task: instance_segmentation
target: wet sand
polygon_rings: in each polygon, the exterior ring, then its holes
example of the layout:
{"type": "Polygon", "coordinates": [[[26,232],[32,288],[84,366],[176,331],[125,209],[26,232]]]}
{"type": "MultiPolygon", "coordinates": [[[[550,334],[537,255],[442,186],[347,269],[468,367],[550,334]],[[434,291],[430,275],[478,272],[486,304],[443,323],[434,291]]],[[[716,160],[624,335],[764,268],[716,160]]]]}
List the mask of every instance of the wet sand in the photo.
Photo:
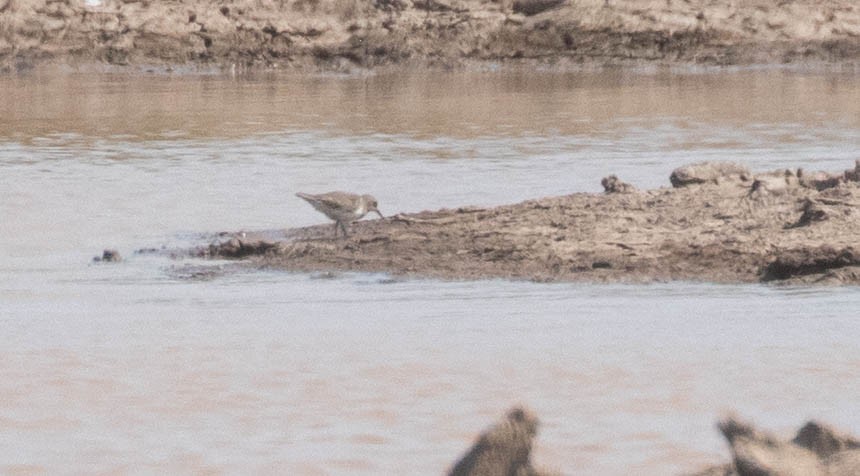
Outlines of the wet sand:
{"type": "Polygon", "coordinates": [[[93,7],[76,0],[49,1],[0,0],[0,67],[8,72],[45,64],[102,65],[184,68],[213,68],[234,71],[249,68],[315,68],[345,70],[403,64],[448,67],[475,64],[539,64],[565,67],[578,65],[695,64],[718,65],[835,63],[855,66],[860,56],[860,9],[850,0],[829,1],[825,4],[810,0],[783,2],[764,0],[741,2],[727,0],[682,2],[678,1],[526,0],[491,2],[478,0],[343,2],[333,0],[273,2],[233,1],[228,5],[204,0],[185,0],[167,3],[106,0],[93,7]]]}
{"type": "Polygon", "coordinates": [[[192,252],[201,256],[249,259],[254,266],[300,271],[356,271],[451,279],[524,279],[537,281],[646,282],[677,280],[723,283],[772,282],[835,284],[860,284],[860,252],[857,248],[860,224],[857,218],[860,205],[860,166],[838,173],[781,170],[756,175],[735,164],[711,163],[678,168],[672,174],[673,188],[639,191],[617,179],[603,180],[608,192],[601,194],[582,193],[537,199],[493,208],[466,207],[400,214],[382,219],[354,222],[349,237],[334,238],[332,224],[287,230],[283,235],[225,234],[219,242],[192,252]]]}

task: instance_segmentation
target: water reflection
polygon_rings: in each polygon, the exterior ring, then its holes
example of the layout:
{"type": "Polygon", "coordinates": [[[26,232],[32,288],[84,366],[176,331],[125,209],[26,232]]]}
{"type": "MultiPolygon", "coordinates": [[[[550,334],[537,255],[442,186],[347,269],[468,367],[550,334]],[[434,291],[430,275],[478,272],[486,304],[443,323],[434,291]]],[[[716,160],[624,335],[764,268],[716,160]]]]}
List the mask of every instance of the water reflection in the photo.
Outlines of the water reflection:
{"type": "Polygon", "coordinates": [[[606,124],[624,120],[655,122],[676,120],[730,127],[760,123],[775,123],[820,126],[832,123],[855,129],[860,125],[860,115],[852,105],[860,102],[860,88],[854,75],[800,73],[775,70],[704,74],[636,73],[621,71],[562,73],[507,72],[503,73],[387,73],[347,76],[262,75],[239,78],[215,76],[115,75],[41,75],[5,76],[0,79],[0,89],[7,100],[0,103],[0,136],[26,139],[60,132],[104,136],[125,134],[145,139],[174,133],[187,137],[235,137],[263,131],[323,129],[352,134],[372,132],[427,137],[471,137],[483,135],[601,135],[606,124]]]}

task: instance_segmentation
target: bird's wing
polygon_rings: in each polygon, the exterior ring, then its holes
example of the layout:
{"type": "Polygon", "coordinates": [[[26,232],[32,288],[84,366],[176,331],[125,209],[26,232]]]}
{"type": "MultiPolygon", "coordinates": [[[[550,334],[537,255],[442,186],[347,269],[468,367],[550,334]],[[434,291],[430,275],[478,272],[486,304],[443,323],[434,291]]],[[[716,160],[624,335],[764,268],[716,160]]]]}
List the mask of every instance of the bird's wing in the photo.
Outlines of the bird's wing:
{"type": "Polygon", "coordinates": [[[344,192],[329,192],[319,195],[315,195],[314,198],[323,204],[331,208],[341,209],[345,210],[353,208],[356,204],[357,195],[344,192]]]}

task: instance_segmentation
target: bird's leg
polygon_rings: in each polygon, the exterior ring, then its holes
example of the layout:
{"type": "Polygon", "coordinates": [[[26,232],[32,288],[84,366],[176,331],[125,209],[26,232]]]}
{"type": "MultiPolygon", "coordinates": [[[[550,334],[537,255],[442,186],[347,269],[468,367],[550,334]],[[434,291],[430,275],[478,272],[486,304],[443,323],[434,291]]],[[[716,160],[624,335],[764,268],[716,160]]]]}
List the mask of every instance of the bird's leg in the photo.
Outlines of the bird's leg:
{"type": "Polygon", "coordinates": [[[339,221],[335,221],[334,226],[334,235],[335,239],[337,238],[338,226],[340,222],[339,221]]]}
{"type": "Polygon", "coordinates": [[[339,223],[343,232],[345,238],[348,235],[347,230],[342,221],[337,222],[339,223]]]}

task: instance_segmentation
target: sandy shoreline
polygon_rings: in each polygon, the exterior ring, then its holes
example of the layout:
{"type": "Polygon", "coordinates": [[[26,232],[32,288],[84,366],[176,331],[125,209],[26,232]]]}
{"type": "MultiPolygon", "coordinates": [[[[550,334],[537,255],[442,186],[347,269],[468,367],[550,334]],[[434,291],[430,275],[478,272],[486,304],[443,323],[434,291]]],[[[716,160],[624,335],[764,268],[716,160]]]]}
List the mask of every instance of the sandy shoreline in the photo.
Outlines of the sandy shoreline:
{"type": "Polygon", "coordinates": [[[860,284],[860,250],[857,239],[860,234],[860,166],[838,173],[781,170],[754,175],[737,164],[713,163],[678,168],[672,175],[673,187],[638,192],[619,181],[606,181],[607,192],[600,194],[579,193],[490,208],[467,207],[411,213],[353,223],[350,237],[334,239],[330,224],[288,230],[279,237],[229,232],[216,243],[191,252],[204,257],[248,259],[252,266],[297,271],[355,271],[447,279],[522,279],[538,281],[646,282],[679,280],[724,283],[772,282],[832,284],[860,284]]]}
{"type": "Polygon", "coordinates": [[[445,68],[479,64],[538,64],[558,67],[624,65],[836,64],[854,69],[860,62],[860,8],[850,1],[737,2],[728,0],[684,2],[679,1],[525,0],[495,2],[471,0],[392,0],[372,2],[342,2],[331,0],[299,0],[279,2],[185,0],[170,2],[107,0],[93,7],[80,0],[0,0],[0,70],[19,71],[46,64],[135,66],[146,65],[238,71],[250,69],[319,69],[345,71],[395,65],[445,68]]]}

